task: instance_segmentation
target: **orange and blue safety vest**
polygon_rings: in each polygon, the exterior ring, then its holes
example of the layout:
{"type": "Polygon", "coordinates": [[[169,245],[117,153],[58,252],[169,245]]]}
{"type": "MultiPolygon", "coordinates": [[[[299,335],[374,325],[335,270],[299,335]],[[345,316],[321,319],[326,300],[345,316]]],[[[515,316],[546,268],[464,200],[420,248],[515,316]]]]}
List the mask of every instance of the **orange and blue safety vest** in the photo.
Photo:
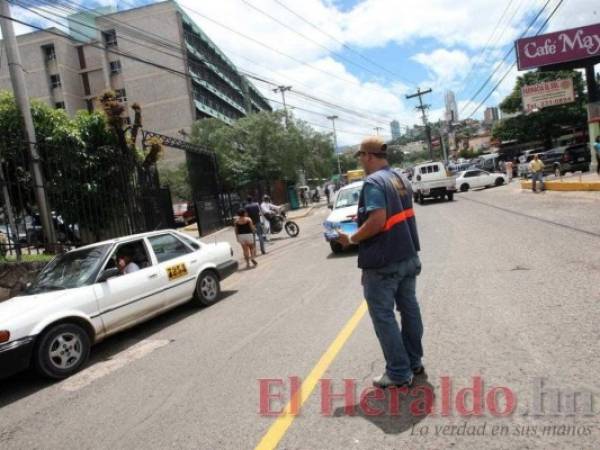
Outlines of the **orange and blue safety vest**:
{"type": "Polygon", "coordinates": [[[384,192],[387,218],[383,230],[371,238],[361,241],[359,245],[358,266],[362,269],[378,269],[414,256],[420,251],[420,246],[412,200],[412,189],[407,179],[392,169],[387,167],[369,175],[365,181],[359,197],[358,212],[358,226],[360,227],[368,218],[365,201],[365,186],[370,183],[384,192]]]}

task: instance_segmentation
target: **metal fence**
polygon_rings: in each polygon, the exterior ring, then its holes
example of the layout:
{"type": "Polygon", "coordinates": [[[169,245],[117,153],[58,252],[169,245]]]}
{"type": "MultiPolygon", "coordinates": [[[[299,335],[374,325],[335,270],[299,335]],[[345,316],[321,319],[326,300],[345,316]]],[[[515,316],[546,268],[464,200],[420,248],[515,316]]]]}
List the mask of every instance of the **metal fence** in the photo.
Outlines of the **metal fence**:
{"type": "Polygon", "coordinates": [[[0,141],[0,170],[0,257],[37,253],[49,248],[58,251],[119,236],[174,226],[172,207],[169,190],[159,186],[156,168],[144,168],[132,153],[113,146],[102,146],[84,149],[79,143],[36,143],[44,178],[44,188],[51,213],[54,232],[54,243],[45,239],[33,190],[34,186],[27,141],[17,138],[2,137],[0,141]]]}

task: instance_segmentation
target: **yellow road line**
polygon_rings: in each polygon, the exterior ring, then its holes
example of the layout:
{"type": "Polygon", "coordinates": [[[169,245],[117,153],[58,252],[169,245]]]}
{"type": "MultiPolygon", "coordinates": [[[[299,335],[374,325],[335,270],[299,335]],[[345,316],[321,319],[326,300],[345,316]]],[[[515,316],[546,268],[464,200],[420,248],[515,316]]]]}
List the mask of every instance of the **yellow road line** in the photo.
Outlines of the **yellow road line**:
{"type": "MultiPolygon", "coordinates": [[[[301,408],[310,395],[325,372],[329,367],[354,331],[367,311],[367,306],[365,301],[363,301],[329,347],[321,357],[308,376],[303,382],[300,390],[301,398],[297,405],[301,408]]],[[[295,419],[295,415],[291,414],[291,407],[293,400],[290,401],[282,412],[268,430],[254,450],[271,450],[275,449],[295,419]]]]}

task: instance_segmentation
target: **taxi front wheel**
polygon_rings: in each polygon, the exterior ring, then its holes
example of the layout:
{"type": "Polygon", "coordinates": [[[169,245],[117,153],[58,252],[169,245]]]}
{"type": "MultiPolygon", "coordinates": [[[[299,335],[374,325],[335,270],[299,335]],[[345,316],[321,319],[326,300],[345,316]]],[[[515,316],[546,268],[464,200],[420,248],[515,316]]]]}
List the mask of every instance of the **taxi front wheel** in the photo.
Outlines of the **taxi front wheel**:
{"type": "Polygon", "coordinates": [[[35,348],[33,359],[34,366],[37,372],[46,377],[56,379],[63,379],[68,377],[80,370],[87,360],[90,352],[90,338],[85,330],[78,325],[71,323],[63,323],[52,327],[45,331],[40,338],[35,348]]]}
{"type": "Polygon", "coordinates": [[[220,295],[220,285],[218,277],[216,273],[212,271],[206,271],[201,274],[197,281],[195,297],[199,303],[205,306],[209,306],[215,303],[218,299],[220,295]]]}

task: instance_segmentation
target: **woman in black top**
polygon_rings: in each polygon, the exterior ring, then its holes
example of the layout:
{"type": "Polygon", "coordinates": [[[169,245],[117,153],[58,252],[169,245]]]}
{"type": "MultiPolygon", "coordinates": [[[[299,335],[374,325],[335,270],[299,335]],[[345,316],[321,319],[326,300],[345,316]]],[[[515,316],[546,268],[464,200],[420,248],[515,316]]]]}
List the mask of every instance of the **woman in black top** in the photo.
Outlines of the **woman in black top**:
{"type": "Polygon", "coordinates": [[[240,209],[238,212],[238,216],[234,223],[235,232],[237,240],[242,247],[245,260],[246,260],[247,268],[250,268],[250,260],[254,266],[258,266],[256,260],[252,258],[255,246],[254,238],[255,228],[252,219],[249,218],[245,209],[240,209]]]}

